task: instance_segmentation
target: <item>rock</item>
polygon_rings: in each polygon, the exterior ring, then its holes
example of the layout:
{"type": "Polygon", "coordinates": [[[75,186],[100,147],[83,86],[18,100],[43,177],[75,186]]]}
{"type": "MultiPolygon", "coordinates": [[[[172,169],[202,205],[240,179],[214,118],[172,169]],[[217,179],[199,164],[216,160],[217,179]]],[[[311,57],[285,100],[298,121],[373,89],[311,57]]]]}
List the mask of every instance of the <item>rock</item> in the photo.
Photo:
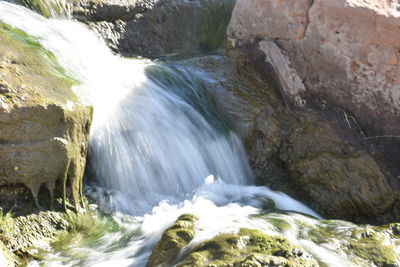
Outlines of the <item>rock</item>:
{"type": "Polygon", "coordinates": [[[375,217],[388,211],[395,202],[395,194],[391,188],[385,176],[376,162],[367,152],[358,149],[340,138],[331,125],[314,114],[300,114],[297,122],[291,125],[291,130],[280,151],[280,157],[289,171],[293,185],[300,189],[308,199],[312,199],[313,205],[320,213],[327,216],[355,221],[362,221],[360,217],[369,218],[370,222],[375,217]]]}
{"type": "Polygon", "coordinates": [[[252,0],[248,1],[242,0],[238,0],[234,8],[232,18],[229,25],[228,32],[228,36],[235,42],[242,42],[247,44],[259,40],[266,40],[274,38],[289,40],[303,38],[308,24],[308,10],[313,0],[300,0],[295,2],[288,0],[276,0],[266,1],[252,0]]]}
{"type": "Polygon", "coordinates": [[[323,220],[311,226],[300,227],[301,235],[308,240],[322,246],[330,242],[335,242],[334,250],[338,253],[344,253],[355,262],[359,266],[400,266],[400,259],[398,251],[400,244],[400,237],[396,231],[399,229],[399,222],[381,226],[369,226],[355,225],[351,223],[342,221],[333,221],[323,220]]]}
{"type": "MultiPolygon", "coordinates": [[[[347,219],[359,222],[382,223],[400,219],[394,209],[397,205],[399,199],[390,183],[392,178],[386,173],[385,165],[375,159],[375,151],[364,146],[363,135],[359,133],[357,128],[350,128],[343,116],[326,107],[312,109],[305,107],[288,110],[274,88],[261,78],[249,62],[237,62],[233,59],[225,56],[206,56],[179,62],[191,72],[201,72],[205,89],[219,110],[227,116],[236,131],[242,139],[247,150],[249,161],[258,185],[268,185],[273,189],[283,191],[296,198],[305,202],[322,215],[331,218],[347,219]]],[[[228,54],[235,58],[242,58],[232,51],[228,54]]]]}
{"type": "Polygon", "coordinates": [[[46,211],[35,214],[13,218],[13,216],[0,214],[0,253],[1,251],[1,244],[4,243],[9,259],[12,259],[18,266],[25,265],[30,258],[40,254],[40,249],[46,249],[53,240],[70,228],[69,222],[65,219],[65,215],[63,213],[51,211],[46,211]]]}
{"type": "Polygon", "coordinates": [[[295,76],[280,76],[283,89],[287,97],[294,103],[296,98],[317,102],[327,101],[331,105],[336,105],[352,113],[358,122],[369,136],[387,136],[369,140],[381,143],[387,159],[397,166],[400,159],[400,123],[400,78],[397,74],[400,70],[399,58],[400,34],[400,5],[397,1],[357,0],[335,0],[331,1],[317,0],[312,1],[306,0],[299,1],[279,0],[264,1],[254,0],[237,0],[227,33],[236,47],[260,41],[259,48],[266,53],[266,59],[275,69],[276,74],[285,70],[274,59],[280,53],[272,49],[265,49],[265,41],[276,43],[282,54],[287,55],[288,63],[298,74],[305,86],[306,90],[298,90],[297,85],[287,86],[295,76]]]}
{"type": "Polygon", "coordinates": [[[62,212],[48,211],[31,214],[27,216],[21,216],[13,217],[10,213],[4,214],[0,213],[0,264],[1,262],[2,249],[9,260],[13,262],[18,266],[24,266],[34,259],[39,260],[47,260],[50,254],[61,253],[66,257],[77,259],[77,255],[74,249],[83,247],[94,240],[99,240],[108,234],[123,231],[122,227],[110,217],[103,217],[96,211],[90,211],[82,210],[83,212],[77,213],[69,211],[66,213],[62,212]]]}
{"type": "Polygon", "coordinates": [[[0,95],[0,99],[4,103],[0,111],[0,186],[15,186],[22,185],[29,189],[36,204],[39,205],[38,195],[42,186],[46,187],[52,201],[57,182],[60,186],[59,189],[65,202],[67,195],[67,183],[71,194],[71,198],[77,207],[81,204],[82,179],[85,166],[88,141],[89,128],[91,123],[92,109],[82,104],[74,93],[72,87],[76,82],[60,67],[52,54],[42,48],[38,42],[21,31],[13,29],[4,24],[0,24],[0,72],[3,91],[0,95]]]}
{"type": "Polygon", "coordinates": [[[153,250],[153,251],[146,266],[151,267],[172,266],[178,259],[179,254],[184,246],[185,246],[194,238],[195,230],[194,228],[195,226],[196,217],[189,214],[185,214],[180,216],[174,224],[164,232],[161,239],[153,250]]]}
{"type": "Polygon", "coordinates": [[[180,267],[187,266],[279,266],[286,266],[290,267],[299,266],[319,266],[318,262],[310,255],[301,249],[291,244],[286,238],[279,236],[269,236],[260,231],[242,228],[237,234],[222,234],[217,236],[212,239],[203,242],[191,249],[187,256],[176,265],[180,267]]]}
{"type": "Polygon", "coordinates": [[[274,71],[277,78],[279,82],[280,90],[285,93],[286,97],[293,100],[297,105],[301,106],[301,103],[298,102],[301,101],[300,95],[306,91],[306,89],[301,78],[299,76],[295,68],[291,64],[290,60],[288,56],[284,54],[284,51],[279,48],[274,42],[270,41],[261,41],[259,44],[259,49],[265,53],[265,62],[271,65],[271,71],[274,71]]]}
{"type": "Polygon", "coordinates": [[[180,53],[191,53],[195,51],[208,51],[218,48],[225,39],[226,35],[226,30],[234,4],[234,0],[198,0],[194,1],[178,0],[164,0],[104,1],[73,1],[74,6],[73,13],[76,18],[90,25],[92,29],[105,39],[106,43],[114,50],[124,55],[139,55],[147,57],[156,57],[180,53]]]}

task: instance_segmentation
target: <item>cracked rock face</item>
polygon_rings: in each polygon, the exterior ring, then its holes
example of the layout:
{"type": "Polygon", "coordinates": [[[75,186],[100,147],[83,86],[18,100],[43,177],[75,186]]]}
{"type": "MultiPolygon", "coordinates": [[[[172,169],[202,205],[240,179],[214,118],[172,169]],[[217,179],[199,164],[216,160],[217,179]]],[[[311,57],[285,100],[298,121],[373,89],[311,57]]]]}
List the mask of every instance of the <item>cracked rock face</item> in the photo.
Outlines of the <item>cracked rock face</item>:
{"type": "MultiPolygon", "coordinates": [[[[399,63],[400,53],[400,1],[356,0],[334,0],[330,1],[320,0],[309,1],[271,0],[238,0],[227,32],[235,47],[261,41],[273,41],[288,59],[287,65],[296,71],[303,82],[306,90],[293,90],[292,86],[282,88],[289,99],[295,103],[295,96],[318,102],[324,100],[333,105],[338,106],[352,113],[368,136],[400,136],[400,67],[399,63]]],[[[399,138],[389,137],[381,141],[385,143],[385,150],[390,151],[392,157],[399,162],[399,138]]],[[[260,49],[267,55],[266,60],[276,68],[282,68],[277,64],[271,61],[273,49],[260,49]]],[[[281,83],[288,84],[285,76],[281,74],[281,83]]]]}

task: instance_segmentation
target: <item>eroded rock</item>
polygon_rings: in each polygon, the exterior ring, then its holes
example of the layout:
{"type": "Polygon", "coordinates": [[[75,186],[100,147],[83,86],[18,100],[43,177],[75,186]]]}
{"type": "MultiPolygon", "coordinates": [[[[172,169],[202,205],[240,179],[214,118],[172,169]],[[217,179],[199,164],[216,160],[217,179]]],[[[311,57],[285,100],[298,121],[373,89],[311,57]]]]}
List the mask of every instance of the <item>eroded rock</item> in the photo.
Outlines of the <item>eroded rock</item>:
{"type": "Polygon", "coordinates": [[[65,202],[67,195],[67,185],[70,190],[71,198],[77,207],[81,204],[82,179],[85,166],[88,141],[88,136],[92,113],[91,107],[86,106],[81,103],[71,88],[77,83],[60,67],[52,54],[42,48],[38,42],[21,31],[11,28],[4,24],[0,24],[0,65],[1,85],[0,100],[2,104],[0,110],[0,186],[15,186],[22,185],[28,188],[32,194],[34,201],[38,205],[38,194],[41,187],[45,185],[52,200],[57,182],[60,187],[60,191],[65,202]]]}

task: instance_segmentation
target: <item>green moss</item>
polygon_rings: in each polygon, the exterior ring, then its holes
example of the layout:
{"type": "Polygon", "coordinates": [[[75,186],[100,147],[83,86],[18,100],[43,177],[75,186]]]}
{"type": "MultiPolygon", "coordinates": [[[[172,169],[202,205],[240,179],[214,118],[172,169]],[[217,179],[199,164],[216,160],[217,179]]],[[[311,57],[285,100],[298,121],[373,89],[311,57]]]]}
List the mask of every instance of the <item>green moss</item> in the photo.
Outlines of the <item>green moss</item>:
{"type": "Polygon", "coordinates": [[[236,234],[222,234],[217,236],[210,240],[203,242],[194,248],[177,266],[183,267],[186,266],[260,266],[267,266],[278,263],[284,266],[318,266],[318,263],[309,255],[305,252],[291,244],[286,238],[279,236],[269,236],[260,231],[243,228],[236,234]],[[255,265],[257,262],[259,265],[255,265]]]}
{"type": "Polygon", "coordinates": [[[284,220],[279,218],[267,218],[266,220],[273,225],[280,231],[282,232],[291,228],[290,224],[284,220]]]}
{"type": "Polygon", "coordinates": [[[207,13],[205,12],[206,15],[202,23],[205,27],[200,38],[200,48],[204,51],[210,51],[221,47],[221,45],[226,38],[226,33],[227,27],[229,23],[231,15],[235,2],[231,0],[214,0],[206,2],[207,13]]]}
{"type": "MultiPolygon", "coordinates": [[[[365,229],[357,229],[353,231],[351,236],[352,240],[349,240],[347,247],[347,251],[352,254],[356,255],[356,256],[374,263],[375,265],[380,266],[395,266],[400,260],[400,258],[395,249],[393,242],[388,242],[389,238],[387,235],[390,230],[386,229],[374,227],[368,227],[365,229]]],[[[398,241],[396,246],[400,246],[400,242],[398,241]]]]}
{"type": "Polygon", "coordinates": [[[185,214],[180,216],[174,224],[164,232],[161,239],[153,250],[148,262],[147,266],[151,267],[160,266],[170,266],[176,261],[179,254],[184,246],[185,246],[194,238],[195,232],[195,223],[197,219],[194,215],[185,214]]]}
{"type": "Polygon", "coordinates": [[[52,244],[52,247],[58,251],[67,251],[72,249],[75,247],[93,247],[100,244],[102,237],[107,234],[121,231],[122,232],[126,231],[121,227],[111,218],[102,216],[95,212],[76,213],[68,212],[63,216],[69,225],[69,229],[58,237],[52,244]]]}
{"type": "Polygon", "coordinates": [[[300,230],[299,238],[310,240],[318,244],[331,243],[336,245],[336,250],[339,254],[345,252],[349,259],[361,266],[360,261],[364,263],[362,266],[368,266],[373,264],[377,266],[396,266],[400,260],[398,253],[398,249],[400,246],[400,240],[398,235],[396,235],[397,223],[381,226],[360,226],[350,223],[341,221],[325,220],[314,226],[298,223],[300,230]]]}
{"type": "Polygon", "coordinates": [[[7,59],[0,61],[0,67],[8,72],[2,81],[8,89],[8,98],[16,100],[19,94],[18,87],[23,87],[25,92],[30,97],[26,97],[24,105],[28,105],[30,102],[39,103],[43,103],[44,100],[58,102],[76,101],[77,99],[71,88],[74,84],[75,86],[79,82],[75,79],[62,68],[53,54],[45,49],[35,38],[28,35],[23,31],[13,28],[6,24],[0,22],[0,53],[7,59]]]}
{"type": "Polygon", "coordinates": [[[49,212],[41,212],[37,214],[33,214],[28,216],[23,216],[12,218],[11,214],[1,215],[0,218],[0,242],[4,243],[8,250],[13,252],[17,266],[23,266],[32,258],[40,259],[43,248],[59,235],[68,229],[68,222],[63,217],[61,213],[47,211],[49,212]]]}

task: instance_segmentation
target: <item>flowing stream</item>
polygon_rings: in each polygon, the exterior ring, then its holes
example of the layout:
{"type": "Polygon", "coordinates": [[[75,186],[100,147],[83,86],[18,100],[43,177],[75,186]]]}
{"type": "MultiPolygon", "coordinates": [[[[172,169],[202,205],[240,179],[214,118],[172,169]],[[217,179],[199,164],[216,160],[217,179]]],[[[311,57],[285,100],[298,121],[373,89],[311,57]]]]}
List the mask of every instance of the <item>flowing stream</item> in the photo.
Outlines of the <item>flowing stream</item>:
{"type": "MultiPolygon", "coordinates": [[[[241,227],[260,229],[267,233],[284,235],[292,242],[307,250],[326,266],[354,266],[348,258],[337,251],[333,241],[324,246],[299,237],[302,229],[299,224],[311,227],[320,223],[318,214],[299,202],[282,193],[273,191],[265,187],[254,186],[244,150],[240,140],[230,129],[223,116],[217,112],[201,90],[201,73],[196,81],[190,79],[191,75],[186,68],[171,68],[166,65],[158,65],[147,60],[122,58],[112,53],[103,42],[83,25],[72,20],[48,19],[20,6],[0,1],[0,19],[13,27],[20,29],[37,38],[43,46],[54,54],[65,69],[82,83],[75,90],[82,100],[94,106],[94,116],[90,139],[90,163],[100,186],[88,188],[88,193],[97,199],[100,209],[111,214],[119,226],[107,230],[93,242],[70,247],[67,251],[53,251],[42,262],[32,261],[30,266],[145,266],[152,249],[164,231],[180,214],[189,213],[198,216],[194,244],[224,232],[235,232],[241,227]],[[259,213],[267,200],[274,200],[277,210],[289,212],[268,214],[262,219],[252,216],[259,213]],[[271,222],[283,219],[290,227],[284,231],[271,222]],[[162,80],[167,78],[171,81],[167,86],[162,80]]],[[[343,223],[342,227],[351,227],[351,224],[343,223]]]]}

